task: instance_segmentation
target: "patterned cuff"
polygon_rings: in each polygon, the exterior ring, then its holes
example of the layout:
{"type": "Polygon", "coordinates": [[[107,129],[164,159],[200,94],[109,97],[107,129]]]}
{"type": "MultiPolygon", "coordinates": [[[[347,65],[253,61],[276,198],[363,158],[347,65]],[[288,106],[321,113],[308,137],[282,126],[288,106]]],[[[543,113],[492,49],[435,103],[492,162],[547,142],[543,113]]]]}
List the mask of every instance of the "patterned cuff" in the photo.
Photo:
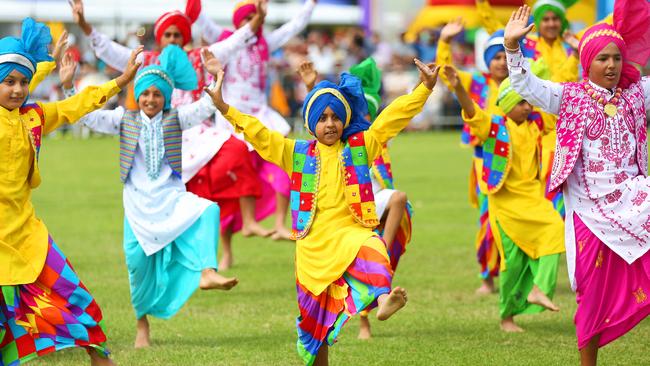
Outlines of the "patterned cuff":
{"type": "Polygon", "coordinates": [[[69,89],[67,89],[64,87],[62,87],[63,94],[65,99],[69,98],[75,95],[76,93],[76,89],[73,85],[73,87],[69,89]]]}
{"type": "Polygon", "coordinates": [[[525,59],[520,49],[513,53],[506,52],[507,61],[509,72],[517,72],[521,73],[524,72],[524,65],[525,59]]]}

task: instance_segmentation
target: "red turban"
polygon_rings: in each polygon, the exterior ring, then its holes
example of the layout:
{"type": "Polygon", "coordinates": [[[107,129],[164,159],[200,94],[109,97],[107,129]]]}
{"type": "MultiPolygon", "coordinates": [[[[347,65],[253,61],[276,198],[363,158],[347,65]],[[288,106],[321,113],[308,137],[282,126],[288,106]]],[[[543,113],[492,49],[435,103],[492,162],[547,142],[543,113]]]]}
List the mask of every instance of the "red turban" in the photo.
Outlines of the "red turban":
{"type": "Polygon", "coordinates": [[[154,33],[157,45],[159,44],[164,33],[169,27],[173,25],[177,27],[181,33],[183,38],[183,46],[192,41],[191,29],[192,23],[189,17],[182,12],[178,11],[172,11],[164,14],[158,18],[154,26],[154,33]]]}

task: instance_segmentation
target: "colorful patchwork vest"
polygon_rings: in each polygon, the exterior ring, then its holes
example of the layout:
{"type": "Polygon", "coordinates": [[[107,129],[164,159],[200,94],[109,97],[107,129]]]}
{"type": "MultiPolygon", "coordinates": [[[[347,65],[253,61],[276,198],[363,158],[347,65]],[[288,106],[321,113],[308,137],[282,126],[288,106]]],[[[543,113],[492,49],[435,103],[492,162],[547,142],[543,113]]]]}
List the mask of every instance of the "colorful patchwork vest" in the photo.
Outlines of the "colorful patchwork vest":
{"type": "MultiPolygon", "coordinates": [[[[583,140],[587,127],[593,128],[605,126],[606,118],[602,107],[588,95],[585,89],[585,82],[577,83],[564,83],[559,116],[557,123],[557,144],[552,167],[551,178],[548,190],[553,191],[559,188],[572,172],[576,162],[581,153],[583,140]]],[[[647,132],[644,102],[644,93],[641,85],[638,81],[622,92],[618,108],[623,114],[625,122],[632,125],[636,141],[637,164],[641,173],[646,177],[648,172],[647,132]]]]}
{"type": "MultiPolygon", "coordinates": [[[[294,147],[291,183],[290,204],[292,219],[292,240],[302,239],[308,234],[316,213],[318,188],[320,175],[320,159],[316,140],[297,140],[294,147]]],[[[340,157],[345,181],[345,196],[351,213],[357,222],[365,227],[373,228],[379,224],[377,216],[372,187],[368,157],[364,139],[363,132],[359,132],[349,137],[340,157]]]]}
{"type": "MultiPolygon", "coordinates": [[[[474,73],[472,76],[472,80],[470,84],[469,93],[471,99],[478,104],[481,109],[485,110],[487,104],[489,93],[489,75],[480,73],[474,73]]],[[[481,155],[480,142],[475,136],[471,135],[469,124],[464,123],[461,135],[461,141],[462,145],[475,146],[475,157],[480,158],[481,155]]]]}
{"type": "Polygon", "coordinates": [[[37,187],[40,183],[40,175],[38,172],[38,162],[42,138],[43,128],[45,121],[43,110],[37,103],[25,105],[19,108],[19,112],[23,118],[31,111],[35,111],[39,119],[38,121],[34,121],[32,117],[24,127],[28,130],[30,139],[35,155],[33,171],[30,178],[30,187],[33,188],[37,187]]]}
{"type": "MultiPolygon", "coordinates": [[[[132,166],[142,126],[142,121],[140,115],[140,111],[126,111],[122,119],[120,125],[120,180],[125,183],[132,166]]],[[[179,124],[177,111],[173,109],[163,115],[162,124],[165,155],[174,175],[180,179],[182,170],[182,157],[181,153],[182,141],[182,131],[179,124]]]]}
{"type": "Polygon", "coordinates": [[[395,189],[394,184],[390,157],[388,151],[387,144],[382,149],[382,154],[373,162],[372,167],[372,172],[382,189],[395,189]]]}
{"type": "MultiPolygon", "coordinates": [[[[492,194],[498,192],[503,185],[510,169],[511,157],[512,153],[510,143],[510,138],[506,123],[506,117],[498,115],[493,115],[489,135],[483,145],[483,161],[482,180],[487,184],[488,194],[492,194]]],[[[534,112],[529,115],[527,123],[534,123],[541,131],[542,127],[542,121],[541,116],[538,112],[534,112]]],[[[538,156],[538,160],[541,165],[541,140],[537,141],[538,146],[537,150],[538,156]]]]}

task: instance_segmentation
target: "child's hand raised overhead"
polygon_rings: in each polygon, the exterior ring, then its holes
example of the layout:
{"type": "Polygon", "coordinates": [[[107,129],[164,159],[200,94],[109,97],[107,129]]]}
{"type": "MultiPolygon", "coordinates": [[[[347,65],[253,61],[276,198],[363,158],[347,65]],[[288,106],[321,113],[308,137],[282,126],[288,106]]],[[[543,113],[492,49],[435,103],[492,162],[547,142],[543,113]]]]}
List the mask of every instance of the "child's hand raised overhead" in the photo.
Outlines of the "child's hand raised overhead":
{"type": "Polygon", "coordinates": [[[218,73],[223,71],[223,68],[220,62],[208,48],[203,48],[201,51],[201,55],[203,63],[207,71],[212,75],[216,77],[218,73]]]}
{"type": "Polygon", "coordinates": [[[61,61],[64,53],[67,49],[68,43],[68,33],[65,29],[57,41],[55,45],[52,54],[53,59],[58,65],[61,61]]]}
{"type": "Polygon", "coordinates": [[[63,88],[68,89],[72,89],[73,85],[73,81],[74,75],[78,65],[79,64],[75,61],[70,53],[66,53],[65,55],[59,64],[59,77],[63,88]]]}
{"type": "Polygon", "coordinates": [[[532,30],[534,24],[528,25],[531,11],[530,7],[524,5],[512,13],[510,19],[507,24],[504,31],[504,46],[509,49],[518,49],[519,45],[518,44],[519,40],[532,30]]]}
{"type": "Polygon", "coordinates": [[[132,51],[129,60],[125,69],[123,73],[115,79],[118,85],[122,90],[130,82],[133,80],[142,63],[141,61],[137,61],[137,58],[140,53],[142,53],[144,46],[140,46],[132,51]]]}
{"type": "Polygon", "coordinates": [[[85,18],[84,7],[82,0],[68,0],[69,3],[72,9],[72,14],[74,22],[79,25],[79,26],[86,35],[90,35],[92,32],[92,28],[87,22],[85,18]]]}
{"type": "Polygon", "coordinates": [[[415,65],[419,70],[420,80],[427,88],[431,90],[435,87],[440,67],[435,65],[436,64],[431,63],[427,65],[417,59],[414,59],[415,65]]]}
{"type": "Polygon", "coordinates": [[[224,78],[224,70],[220,69],[216,71],[216,76],[215,87],[211,89],[207,87],[204,87],[204,91],[210,96],[214,104],[218,108],[219,112],[225,115],[227,113],[230,106],[223,100],[222,90],[222,86],[224,78]]]}
{"type": "Polygon", "coordinates": [[[440,37],[444,42],[448,43],[455,37],[463,31],[464,27],[462,17],[458,17],[445,25],[441,30],[440,37]]]}
{"type": "Polygon", "coordinates": [[[315,86],[318,74],[314,66],[313,62],[306,60],[304,60],[299,66],[297,71],[303,82],[306,86],[308,91],[311,91],[315,86]]]}
{"type": "Polygon", "coordinates": [[[443,71],[444,74],[448,81],[449,85],[452,90],[454,90],[460,86],[461,84],[460,79],[456,70],[453,66],[449,65],[445,65],[443,71]]]}

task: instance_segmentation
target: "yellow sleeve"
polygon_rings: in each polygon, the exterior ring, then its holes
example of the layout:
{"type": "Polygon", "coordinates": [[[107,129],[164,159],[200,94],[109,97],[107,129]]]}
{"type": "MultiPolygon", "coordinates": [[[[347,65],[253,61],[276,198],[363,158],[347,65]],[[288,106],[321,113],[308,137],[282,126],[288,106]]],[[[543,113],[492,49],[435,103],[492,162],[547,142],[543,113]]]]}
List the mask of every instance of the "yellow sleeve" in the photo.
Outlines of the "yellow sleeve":
{"type": "Polygon", "coordinates": [[[534,111],[539,112],[541,115],[543,123],[543,130],[541,134],[546,135],[550,133],[556,129],[556,125],[557,119],[555,116],[542,111],[541,109],[535,108],[534,111]]]}
{"type": "Polygon", "coordinates": [[[244,133],[245,140],[249,142],[262,158],[281,167],[288,174],[292,174],[293,164],[293,153],[295,144],[295,140],[286,138],[281,134],[275,131],[270,130],[259,121],[256,117],[242,113],[232,106],[230,106],[227,113],[223,116],[233,125],[237,133],[244,133]]]}
{"type": "Polygon", "coordinates": [[[562,65],[559,70],[558,75],[554,75],[551,81],[558,82],[573,82],[578,81],[579,77],[578,75],[579,63],[578,57],[573,53],[561,63],[562,65]]]}
{"type": "Polygon", "coordinates": [[[384,144],[397,135],[400,131],[406,127],[413,117],[421,112],[425,103],[432,91],[427,88],[424,84],[420,84],[416,89],[409,94],[398,97],[383,110],[370,127],[364,134],[364,138],[368,155],[369,161],[373,161],[381,155],[384,144]]]}
{"type": "Polygon", "coordinates": [[[496,14],[490,5],[488,0],[482,1],[476,1],[477,13],[480,19],[481,24],[486,30],[490,35],[500,29],[504,29],[504,26],[497,18],[496,14]]]}
{"type": "Polygon", "coordinates": [[[65,123],[74,123],[87,114],[102,107],[111,97],[119,93],[120,89],[114,79],[100,86],[92,86],[85,88],[80,92],[74,96],[57,102],[45,103],[39,103],[43,109],[45,122],[44,129],[44,135],[52,132],[65,123]]]}
{"type": "Polygon", "coordinates": [[[470,126],[470,132],[475,136],[482,142],[483,142],[488,138],[490,130],[491,124],[491,115],[483,110],[474,102],[475,115],[469,119],[464,110],[461,112],[462,120],[470,126]]]}
{"type": "Polygon", "coordinates": [[[30,82],[29,87],[29,92],[32,93],[37,87],[56,67],[56,63],[53,61],[45,61],[43,62],[39,62],[37,65],[36,71],[33,76],[30,82]]]}
{"type": "MultiPolygon", "coordinates": [[[[442,66],[447,65],[454,66],[452,62],[451,44],[439,39],[436,55],[436,65],[442,66]]],[[[471,73],[456,69],[457,74],[459,78],[464,89],[469,92],[470,84],[471,86],[472,77],[471,73]]],[[[450,84],[443,71],[439,73],[440,78],[447,87],[451,90],[453,89],[450,84]]]]}

